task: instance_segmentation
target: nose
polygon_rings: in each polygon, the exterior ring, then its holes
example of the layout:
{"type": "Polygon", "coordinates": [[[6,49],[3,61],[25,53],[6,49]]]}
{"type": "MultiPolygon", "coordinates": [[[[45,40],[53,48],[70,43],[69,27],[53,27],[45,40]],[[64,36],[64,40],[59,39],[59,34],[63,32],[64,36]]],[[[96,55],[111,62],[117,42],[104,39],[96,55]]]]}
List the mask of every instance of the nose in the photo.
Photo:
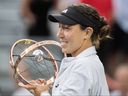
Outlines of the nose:
{"type": "Polygon", "coordinates": [[[62,29],[59,29],[57,35],[58,38],[63,38],[64,37],[64,33],[62,29]]]}

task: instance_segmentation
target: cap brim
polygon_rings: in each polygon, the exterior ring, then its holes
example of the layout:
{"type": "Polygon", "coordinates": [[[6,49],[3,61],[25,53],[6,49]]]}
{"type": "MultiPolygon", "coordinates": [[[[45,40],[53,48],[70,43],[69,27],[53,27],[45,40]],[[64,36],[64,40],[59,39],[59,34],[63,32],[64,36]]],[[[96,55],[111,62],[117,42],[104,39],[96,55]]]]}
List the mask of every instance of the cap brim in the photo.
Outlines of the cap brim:
{"type": "Polygon", "coordinates": [[[55,22],[56,22],[68,25],[72,25],[76,24],[76,22],[70,18],[60,14],[52,14],[54,15],[49,15],[48,18],[50,21],[55,22]]]}

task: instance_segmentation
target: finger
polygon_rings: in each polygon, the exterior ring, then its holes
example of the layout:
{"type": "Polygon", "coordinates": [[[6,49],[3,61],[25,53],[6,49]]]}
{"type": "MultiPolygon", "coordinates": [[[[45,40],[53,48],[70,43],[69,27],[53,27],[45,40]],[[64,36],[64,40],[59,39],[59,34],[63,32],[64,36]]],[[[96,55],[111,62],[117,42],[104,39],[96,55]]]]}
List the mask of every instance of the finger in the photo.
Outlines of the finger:
{"type": "Polygon", "coordinates": [[[39,79],[39,82],[42,84],[46,85],[46,80],[42,79],[39,79]]]}
{"type": "Polygon", "coordinates": [[[52,77],[48,80],[47,81],[48,86],[49,85],[53,83],[54,81],[54,77],[52,77]]]}
{"type": "Polygon", "coordinates": [[[32,80],[28,83],[32,84],[36,84],[37,83],[36,80],[32,80]]]}
{"type": "Polygon", "coordinates": [[[36,84],[39,85],[45,85],[46,83],[47,82],[43,79],[39,79],[35,80],[36,84]]]}
{"type": "Polygon", "coordinates": [[[21,87],[23,87],[30,90],[30,89],[34,89],[37,88],[33,85],[29,84],[25,85],[23,83],[19,83],[17,84],[21,87]]]}

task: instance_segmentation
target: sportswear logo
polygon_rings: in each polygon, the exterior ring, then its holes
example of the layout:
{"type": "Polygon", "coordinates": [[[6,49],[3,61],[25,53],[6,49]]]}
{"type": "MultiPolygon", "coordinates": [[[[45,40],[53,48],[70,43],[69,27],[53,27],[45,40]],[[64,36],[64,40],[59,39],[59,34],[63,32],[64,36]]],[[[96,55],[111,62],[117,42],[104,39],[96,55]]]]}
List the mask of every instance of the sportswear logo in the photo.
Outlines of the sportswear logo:
{"type": "Polygon", "coordinates": [[[60,84],[56,84],[55,87],[57,88],[59,85],[60,84]]]}
{"type": "Polygon", "coordinates": [[[66,13],[67,13],[68,9],[66,9],[61,12],[66,13]]]}

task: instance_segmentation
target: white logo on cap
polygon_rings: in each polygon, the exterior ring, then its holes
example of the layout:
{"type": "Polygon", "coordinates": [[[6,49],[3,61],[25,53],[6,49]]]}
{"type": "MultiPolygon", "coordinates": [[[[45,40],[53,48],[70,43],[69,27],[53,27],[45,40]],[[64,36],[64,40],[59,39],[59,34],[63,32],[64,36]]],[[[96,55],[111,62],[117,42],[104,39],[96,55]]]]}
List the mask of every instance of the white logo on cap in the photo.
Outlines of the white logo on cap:
{"type": "Polygon", "coordinates": [[[66,13],[67,13],[68,9],[66,9],[61,12],[66,13]]]}

